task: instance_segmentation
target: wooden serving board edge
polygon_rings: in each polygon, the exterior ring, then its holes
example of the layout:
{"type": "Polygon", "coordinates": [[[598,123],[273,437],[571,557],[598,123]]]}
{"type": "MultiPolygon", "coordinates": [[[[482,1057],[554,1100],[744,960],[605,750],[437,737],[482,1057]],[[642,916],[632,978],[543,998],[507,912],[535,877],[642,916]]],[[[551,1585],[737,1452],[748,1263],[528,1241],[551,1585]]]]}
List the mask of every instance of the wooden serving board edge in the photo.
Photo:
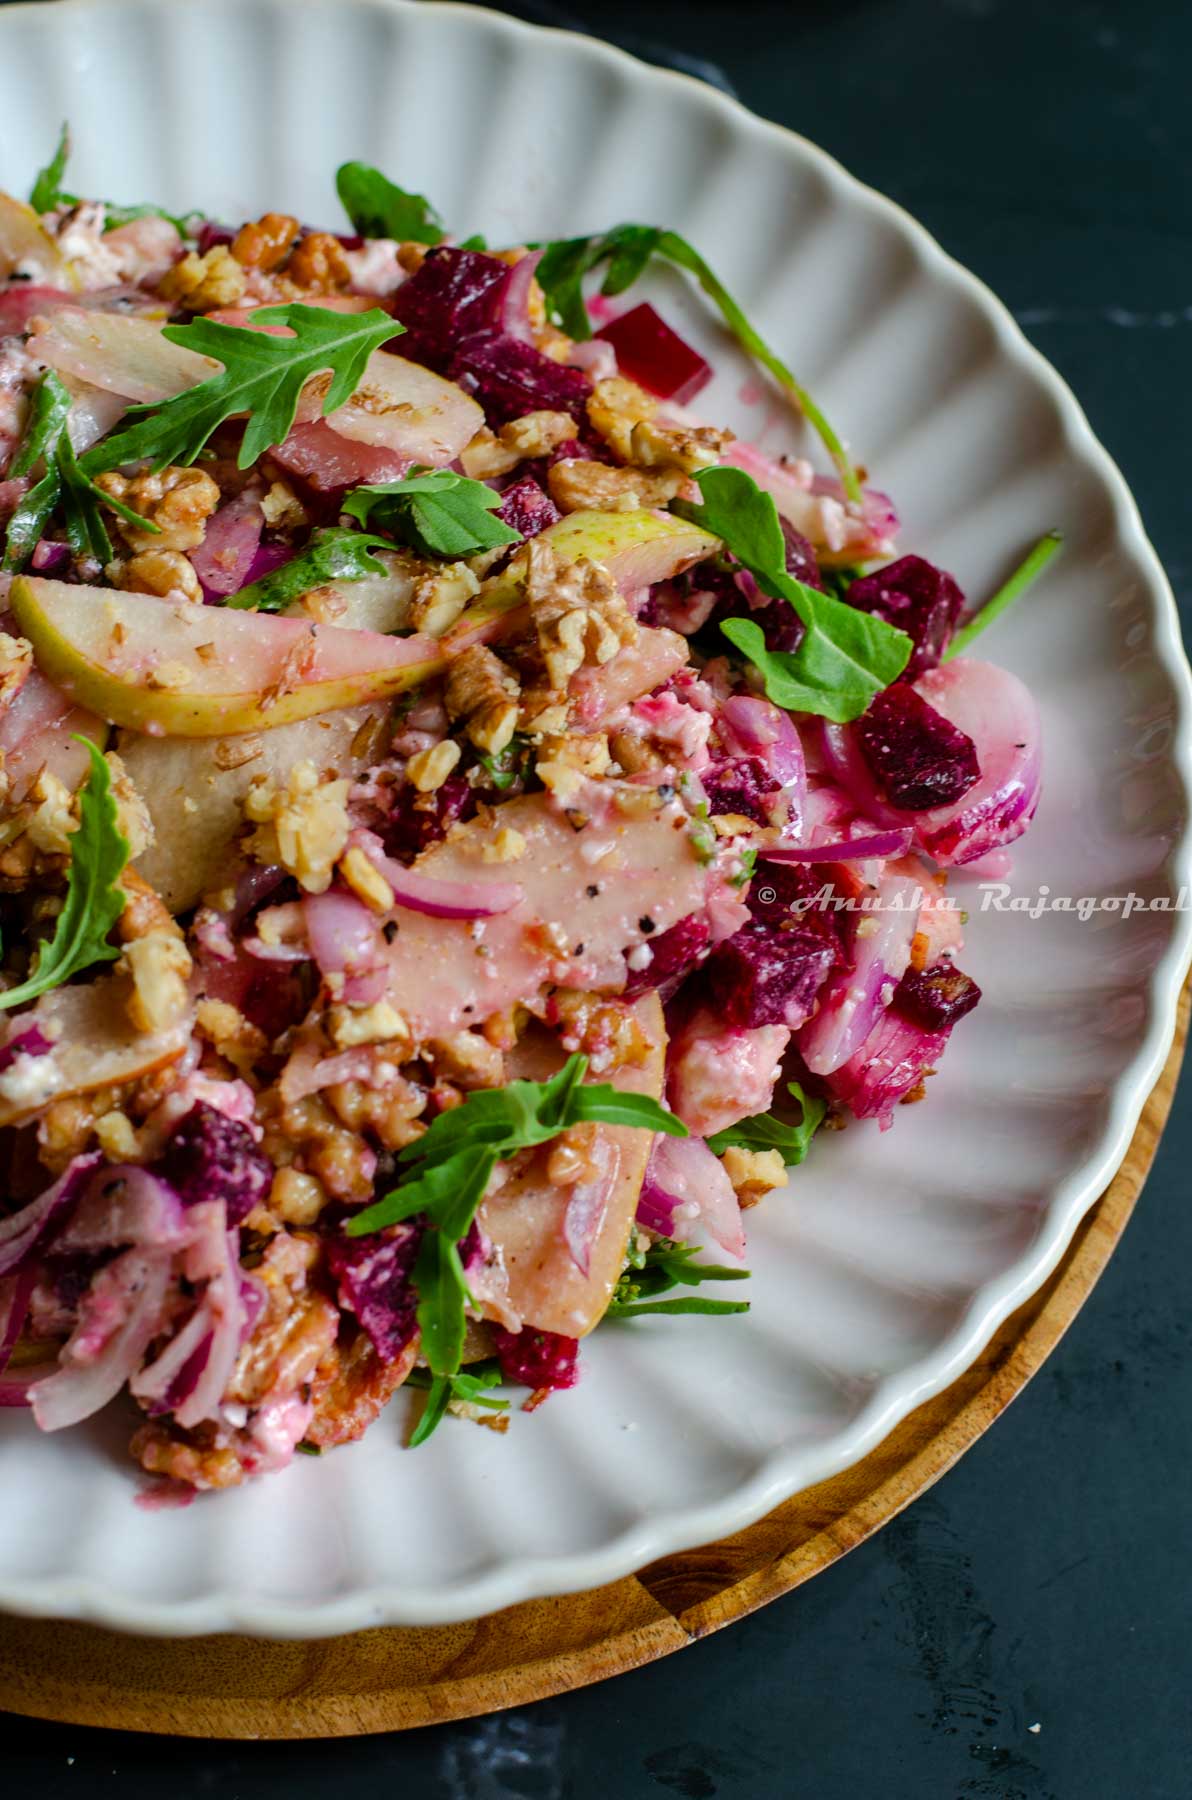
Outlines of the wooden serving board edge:
{"type": "Polygon", "coordinates": [[[497,1711],[608,1678],[684,1647],[802,1584],[871,1535],[941,1477],[1023,1389],[1070,1325],[1107,1263],[1141,1192],[1171,1107],[1188,1031],[1190,988],[1185,988],[1170,1052],[1117,1175],[1082,1222],[1062,1262],[1046,1284],[998,1330],[972,1367],[943,1393],[924,1403],[859,1464],[791,1498],[754,1525],[717,1543],[660,1559],[630,1577],[589,1592],[524,1603],[483,1619],[445,1627],[385,1628],[302,1644],[230,1636],[169,1640],[126,1636],[86,1625],[0,1616],[0,1709],[42,1719],[185,1736],[246,1739],[348,1736],[401,1729],[497,1711]]]}

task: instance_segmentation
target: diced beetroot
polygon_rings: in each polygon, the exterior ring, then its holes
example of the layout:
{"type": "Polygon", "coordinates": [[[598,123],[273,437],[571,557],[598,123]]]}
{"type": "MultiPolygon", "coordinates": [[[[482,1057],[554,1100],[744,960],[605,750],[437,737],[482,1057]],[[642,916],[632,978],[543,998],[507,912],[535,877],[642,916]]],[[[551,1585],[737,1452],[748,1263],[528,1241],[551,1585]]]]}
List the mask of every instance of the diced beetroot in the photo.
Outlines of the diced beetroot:
{"type": "Polygon", "coordinates": [[[938,665],[953,635],[965,606],[965,596],[952,576],[919,556],[910,555],[853,582],[846,593],[848,603],[909,633],[915,646],[903,677],[909,682],[925,671],[938,665]]]}
{"type": "Polygon", "coordinates": [[[981,772],[974,740],[948,720],[907,683],[899,681],[877,696],[855,728],[861,753],[891,806],[906,811],[925,811],[955,803],[978,781],[981,772]]]}
{"type": "Polygon", "coordinates": [[[595,336],[615,348],[620,373],[661,398],[687,405],[711,380],[713,372],[707,361],[669,326],[649,303],[642,303],[604,326],[595,336]]]}
{"type": "Polygon", "coordinates": [[[711,942],[711,928],[705,914],[695,913],[679,921],[651,942],[652,959],[643,970],[630,970],[621,998],[632,1001],[647,991],[657,990],[664,1001],[671,997],[680,983],[706,956],[711,942]]]}
{"type": "Polygon", "coordinates": [[[393,299],[393,316],[407,328],[405,334],[391,346],[401,355],[444,373],[462,340],[499,329],[502,296],[510,274],[510,266],[499,259],[483,253],[443,245],[430,250],[418,270],[398,289],[393,299]]]}
{"type": "Polygon", "coordinates": [[[229,245],[233,242],[236,235],[232,228],[228,227],[206,218],[199,229],[197,240],[198,253],[202,256],[215,247],[229,245]]]}
{"type": "Polygon", "coordinates": [[[270,1191],[274,1170],[268,1158],[258,1148],[248,1127],[199,1100],[177,1125],[168,1142],[157,1170],[187,1205],[221,1199],[226,1202],[228,1225],[238,1225],[270,1191]]]}
{"type": "Polygon", "coordinates": [[[705,966],[704,977],[711,999],[728,1024],[747,1028],[766,1025],[785,1025],[794,1030],[809,1017],[821,987],[838,959],[838,944],[815,923],[788,919],[775,927],[756,917],[715,950],[705,966]]]}
{"type": "Polygon", "coordinates": [[[504,1379],[539,1390],[571,1388],[578,1380],[578,1340],[556,1333],[527,1326],[517,1333],[512,1333],[499,1326],[491,1326],[504,1379]]]}
{"type": "Polygon", "coordinates": [[[490,426],[498,427],[529,412],[539,410],[566,411],[582,422],[592,384],[582,371],[553,361],[532,346],[505,335],[476,336],[458,345],[448,370],[449,376],[480,403],[490,426]]]}
{"type": "Polygon", "coordinates": [[[710,814],[735,814],[752,819],[762,825],[771,825],[773,803],[778,790],[772,773],[759,756],[748,756],[718,761],[701,773],[700,779],[707,796],[710,814]]]}
{"type": "Polygon", "coordinates": [[[512,529],[518,531],[523,538],[530,538],[558,521],[561,516],[553,501],[533,477],[526,475],[504,490],[497,516],[512,529]]]}
{"type": "Polygon", "coordinates": [[[411,1279],[422,1235],[421,1225],[410,1223],[396,1225],[381,1234],[353,1238],[340,1231],[326,1240],[327,1263],[337,1285],[340,1304],[356,1316],[382,1362],[395,1362],[415,1335],[417,1295],[411,1279]]]}
{"type": "Polygon", "coordinates": [[[975,981],[950,962],[943,961],[926,970],[907,969],[896,989],[891,1004],[903,1016],[930,1032],[939,1032],[949,1028],[973,1009],[981,998],[981,990],[975,981]]]}
{"type": "Polygon", "coordinates": [[[405,862],[411,861],[429,846],[445,837],[451,826],[472,816],[476,805],[475,792],[463,773],[456,769],[432,794],[422,795],[410,784],[398,789],[393,811],[381,833],[387,854],[405,862]]]}

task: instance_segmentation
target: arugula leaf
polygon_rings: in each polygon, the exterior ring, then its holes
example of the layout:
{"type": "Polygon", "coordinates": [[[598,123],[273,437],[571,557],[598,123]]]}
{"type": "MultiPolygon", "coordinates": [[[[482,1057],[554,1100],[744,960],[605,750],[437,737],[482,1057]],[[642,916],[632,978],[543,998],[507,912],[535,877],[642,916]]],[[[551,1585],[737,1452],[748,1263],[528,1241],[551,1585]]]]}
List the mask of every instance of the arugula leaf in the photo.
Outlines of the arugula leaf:
{"type": "Polygon", "coordinates": [[[703,504],[675,503],[675,510],[719,536],[770,597],[789,601],[805,625],[804,637],[795,652],[771,652],[760,625],[748,618],[722,620],[721,632],[763,672],[767,697],[787,710],[812,713],[843,724],[863,714],[875,695],[898,677],[910,657],[912,645],[906,633],[794,579],[786,572],[785,545],[775,503],[743,470],[719,466],[695,474],[703,504]]]}
{"type": "Polygon", "coordinates": [[[748,1279],[749,1270],[697,1262],[698,1249],[663,1239],[653,1244],[635,1266],[625,1270],[618,1281],[605,1316],[609,1318],[631,1317],[646,1313],[665,1312],[714,1314],[749,1311],[749,1302],[731,1302],[692,1297],[662,1302],[656,1297],[678,1286],[698,1286],[707,1281],[732,1281],[748,1279]]]}
{"type": "Polygon", "coordinates": [[[857,503],[861,498],[861,486],[843,444],[818,405],[752,325],[743,310],[696,248],[675,232],[652,226],[626,223],[594,237],[561,240],[548,244],[535,272],[544,294],[549,312],[570,336],[584,341],[593,334],[581,287],[585,276],[603,261],[609,264],[600,292],[609,298],[625,291],[642,275],[652,257],[658,255],[693,276],[706,295],[712,300],[738,343],[768,371],[817,432],[838,469],[848,498],[857,503]]]}
{"type": "Polygon", "coordinates": [[[49,163],[38,171],[30,194],[29,204],[38,215],[54,211],[62,203],[72,204],[77,197],[63,193],[61,186],[70,152],[70,136],[68,123],[64,121],[55,151],[49,163]]]}
{"type": "Polygon", "coordinates": [[[943,656],[945,662],[966,652],[970,644],[1021,596],[1038,578],[1063,545],[1062,533],[1053,529],[1037,541],[1027,556],[989,600],[961,626],[943,656]]]}
{"type": "Polygon", "coordinates": [[[715,1134],[706,1141],[718,1155],[732,1145],[754,1150],[778,1149],[787,1168],[803,1162],[812,1138],[822,1122],[827,1110],[824,1100],[805,1094],[799,1082],[789,1082],[786,1089],[799,1103],[801,1110],[800,1124],[792,1125],[768,1113],[747,1117],[715,1134]]]}
{"type": "Polygon", "coordinates": [[[44,475],[22,498],[7,524],[4,569],[20,570],[37,544],[54,509],[61,503],[69,544],[76,555],[93,555],[103,564],[112,558],[111,542],[98,509],[102,503],[139,528],[156,534],[161,529],[100,489],[79,467],[66,426],[73,396],[53,370],[46,371],[33,392],[25,433],[9,472],[13,476],[28,474],[39,460],[44,463],[44,475]]]}
{"type": "Polygon", "coordinates": [[[409,1447],[413,1448],[423,1443],[430,1437],[454,1402],[477,1406],[496,1411],[508,1410],[510,1401],[491,1397],[492,1388],[501,1386],[504,1380],[499,1364],[493,1361],[472,1365],[459,1373],[447,1376],[431,1376],[427,1370],[415,1369],[407,1379],[406,1385],[429,1390],[422,1413],[409,1439],[409,1447]]]}
{"type": "MultiPolygon", "coordinates": [[[[42,214],[79,203],[79,196],[62,188],[62,182],[70,152],[71,143],[68,123],[64,122],[56,149],[50,162],[38,172],[28,202],[36,213],[42,214]]],[[[104,201],[104,233],[142,217],[155,216],[169,220],[183,237],[188,235],[195,214],[186,217],[178,216],[153,203],[125,205],[104,201]]]]}
{"type": "Polygon", "coordinates": [[[166,340],[222,362],[222,371],[161,403],[129,408],[142,415],[134,424],[90,449],[81,461],[88,474],[145,459],[153,469],[193,463],[219,425],[237,413],[249,414],[238,458],[239,468],[250,468],[266,450],[284,440],[294,423],[301,391],[310,377],[330,371],[331,379],[321,403],[324,416],[348,400],[360,381],[369,355],[403,329],[379,308],[348,315],[293,302],[256,309],[254,322],[287,325],[295,335],[286,338],[243,326],[232,326],[206,318],[163,328],[166,340]]]}
{"type": "Polygon", "coordinates": [[[302,551],[281,567],[227,597],[225,606],[232,609],[276,612],[314,588],[333,581],[351,581],[387,573],[386,566],[372,553],[377,548],[392,549],[388,539],[341,527],[323,527],[314,529],[302,551]]]}
{"type": "Polygon", "coordinates": [[[415,470],[406,477],[356,489],[345,500],[341,510],[364,525],[374,522],[423,554],[456,558],[521,541],[521,534],[493,515],[501,503],[500,496],[484,484],[447,469],[415,470]]]}
{"type": "Polygon", "coordinates": [[[77,738],[89,751],[92,768],[79,802],[79,825],[71,838],[71,859],[65,903],[57,918],[53,937],[40,943],[32,973],[23,983],[0,994],[0,1010],[20,1005],[62,984],[71,976],[97,963],[115,960],[121,951],[107,942],[108,934],[124,909],[125,895],[118,884],[131,850],[119,830],[116,804],[111,794],[109,766],[97,747],[88,738],[77,738]]]}
{"type": "Polygon", "coordinates": [[[455,1376],[460,1366],[469,1296],[458,1248],[472,1224],[497,1163],[521,1150],[548,1142],[575,1123],[596,1119],[685,1137],[686,1129],[674,1116],[646,1096],[626,1095],[606,1084],[584,1084],[589,1059],[575,1053],[548,1082],[514,1081],[502,1089],[472,1091],[458,1108],[438,1114],[423,1135],[398,1153],[397,1162],[410,1166],[406,1180],[349,1221],[345,1229],[355,1237],[419,1215],[425,1218],[426,1228],[413,1274],[423,1352],[434,1376],[455,1376]]]}
{"type": "Polygon", "coordinates": [[[403,190],[373,166],[357,161],[349,161],[339,167],[336,177],[337,192],[356,233],[367,238],[383,238],[437,245],[445,235],[444,224],[431,203],[423,196],[403,190]]]}

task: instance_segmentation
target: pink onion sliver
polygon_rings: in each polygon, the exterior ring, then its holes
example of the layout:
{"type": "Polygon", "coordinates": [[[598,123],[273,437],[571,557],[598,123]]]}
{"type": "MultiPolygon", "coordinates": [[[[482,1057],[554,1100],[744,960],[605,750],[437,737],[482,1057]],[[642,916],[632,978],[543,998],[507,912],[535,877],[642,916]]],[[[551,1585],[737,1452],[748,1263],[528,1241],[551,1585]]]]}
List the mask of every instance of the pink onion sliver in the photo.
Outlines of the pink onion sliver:
{"type": "Polygon", "coordinates": [[[615,348],[606,341],[595,337],[587,341],[573,343],[566,358],[567,365],[583,370],[595,382],[615,378],[618,372],[618,362],[615,348]]]}
{"type": "Polygon", "coordinates": [[[30,566],[36,573],[47,576],[53,576],[69,566],[71,559],[71,552],[69,544],[48,539],[43,539],[36,545],[31,558],[30,566]]]}
{"type": "Polygon", "coordinates": [[[0,1283],[0,1374],[6,1369],[16,1344],[21,1335],[29,1310],[31,1297],[37,1276],[37,1269],[31,1265],[0,1283]]]}
{"type": "Polygon", "coordinates": [[[856,921],[851,947],[852,967],[834,970],[821,991],[817,1013],[796,1033],[795,1041],[808,1068],[815,1074],[826,1077],[847,1062],[866,1040],[893,995],[894,990],[908,966],[922,902],[922,884],[912,876],[888,872],[879,879],[873,910],[853,915],[856,921]]]}
{"type": "Polygon", "coordinates": [[[777,862],[810,863],[856,859],[902,857],[910,848],[913,834],[910,828],[902,828],[821,844],[806,846],[782,844],[758,847],[758,854],[764,860],[777,862]]]}
{"type": "Polygon", "coordinates": [[[389,987],[390,969],[384,966],[345,976],[342,993],[345,1001],[361,1005],[371,1005],[385,997],[389,987]]]}
{"type": "Polygon", "coordinates": [[[575,1183],[570,1188],[563,1223],[564,1237],[573,1262],[583,1277],[589,1275],[591,1251],[604,1219],[619,1169],[620,1155],[617,1145],[606,1136],[598,1136],[592,1145],[591,1156],[596,1168],[592,1179],[575,1183]]]}
{"type": "Polygon", "coordinates": [[[723,1165],[700,1136],[677,1138],[660,1134],[655,1140],[643,1185],[653,1197],[649,1204],[659,1205],[663,1196],[670,1196],[673,1202],[669,1235],[680,1241],[688,1241],[698,1232],[706,1232],[726,1254],[740,1261],[745,1255],[745,1238],[737,1197],[723,1165]]]}
{"type": "Polygon", "coordinates": [[[354,895],[333,887],[322,894],[305,896],[302,904],[310,950],[323,975],[361,972],[378,966],[382,947],[378,917],[354,895]]]}
{"type": "Polygon", "coordinates": [[[501,325],[507,335],[523,343],[533,344],[534,339],[529,306],[531,288],[536,269],[544,253],[540,250],[528,253],[513,264],[503,290],[501,305],[501,325]]]}
{"type": "Polygon", "coordinates": [[[78,1198],[101,1158],[98,1151],[74,1158],[62,1176],[39,1196],[15,1214],[0,1221],[0,1275],[6,1275],[17,1268],[55,1222],[78,1198]]]}
{"type": "Polygon", "coordinates": [[[241,495],[219,509],[208,521],[203,542],[190,553],[190,561],[207,597],[221,598],[233,594],[247,583],[249,570],[257,553],[264,525],[264,518],[257,493],[247,488],[241,495]]]}
{"type": "Polygon", "coordinates": [[[95,1253],[119,1245],[158,1249],[182,1248],[190,1236],[181,1200],[171,1186],[140,1165],[103,1165],[94,1171],[72,1217],[54,1239],[54,1250],[66,1253],[95,1253]]]}
{"type": "Polygon", "coordinates": [[[372,832],[357,830],[352,833],[352,842],[362,849],[390,885],[397,905],[430,916],[446,919],[473,919],[497,916],[514,910],[525,898],[524,890],[519,883],[482,880],[463,882],[446,881],[420,874],[416,868],[407,868],[386,855],[379,839],[372,832]]]}
{"type": "Polygon", "coordinates": [[[29,1399],[38,1428],[47,1431],[69,1428],[102,1409],[135,1373],[150,1342],[160,1329],[170,1277],[170,1253],[162,1251],[128,1250],[99,1272],[90,1294],[101,1289],[103,1309],[114,1313],[123,1308],[122,1320],[95,1355],[83,1343],[96,1330],[87,1313],[88,1294],[81,1305],[80,1323],[61,1352],[56,1372],[30,1386],[29,1399]]]}
{"type": "Polygon", "coordinates": [[[758,697],[734,695],[722,705],[718,723],[719,736],[730,754],[755,756],[761,760],[783,793],[787,806],[786,832],[793,836],[801,835],[807,795],[807,773],[802,743],[790,716],[769,701],[758,697]]]}
{"type": "Polygon", "coordinates": [[[23,1367],[0,1376],[0,1408],[19,1408],[32,1406],[31,1393],[34,1386],[52,1377],[57,1371],[57,1362],[47,1362],[23,1367]]]}
{"type": "Polygon", "coordinates": [[[212,1335],[210,1349],[193,1388],[173,1410],[177,1424],[188,1429],[215,1415],[231,1377],[241,1345],[245,1320],[238,1257],[239,1235],[237,1231],[226,1231],[215,1225],[223,1244],[223,1266],[208,1280],[203,1302],[212,1335]]]}
{"type": "Polygon", "coordinates": [[[149,1401],[164,1401],[189,1363],[195,1362],[197,1367],[187,1372],[190,1379],[186,1392],[174,1396],[180,1400],[192,1392],[205,1361],[199,1364],[196,1353],[205,1347],[209,1356],[213,1334],[205,1306],[200,1304],[183,1327],[168,1343],[156,1359],[133,1376],[129,1383],[130,1392],[138,1399],[149,1401]]]}

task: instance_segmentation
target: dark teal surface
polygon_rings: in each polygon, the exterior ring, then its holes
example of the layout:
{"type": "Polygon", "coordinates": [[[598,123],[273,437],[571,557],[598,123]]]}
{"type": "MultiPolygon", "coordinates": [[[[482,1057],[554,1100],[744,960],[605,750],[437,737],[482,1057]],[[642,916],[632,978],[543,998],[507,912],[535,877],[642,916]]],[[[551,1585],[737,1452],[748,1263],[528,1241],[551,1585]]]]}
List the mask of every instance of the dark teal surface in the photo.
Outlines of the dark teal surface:
{"type": "MultiPolygon", "coordinates": [[[[333,1795],[339,1800],[669,1800],[1188,1800],[1192,1793],[1192,1645],[1189,1632],[1192,1206],[1188,1081],[1125,1242],[1062,1346],[1005,1418],[934,1491],[878,1537],[799,1592],[681,1655],[599,1687],[486,1720],[381,1739],[295,1746],[204,1746],[3,1720],[5,1789],[15,1795],[236,1800],[333,1795]]],[[[1067,377],[1133,488],[1188,617],[1189,401],[1192,396],[1192,9],[1176,0],[1100,5],[1078,0],[929,0],[702,5],[656,0],[649,8],[612,1],[569,9],[594,30],[672,44],[719,64],[748,106],[805,132],[911,211],[1009,304],[1034,341],[1067,377]]]]}

